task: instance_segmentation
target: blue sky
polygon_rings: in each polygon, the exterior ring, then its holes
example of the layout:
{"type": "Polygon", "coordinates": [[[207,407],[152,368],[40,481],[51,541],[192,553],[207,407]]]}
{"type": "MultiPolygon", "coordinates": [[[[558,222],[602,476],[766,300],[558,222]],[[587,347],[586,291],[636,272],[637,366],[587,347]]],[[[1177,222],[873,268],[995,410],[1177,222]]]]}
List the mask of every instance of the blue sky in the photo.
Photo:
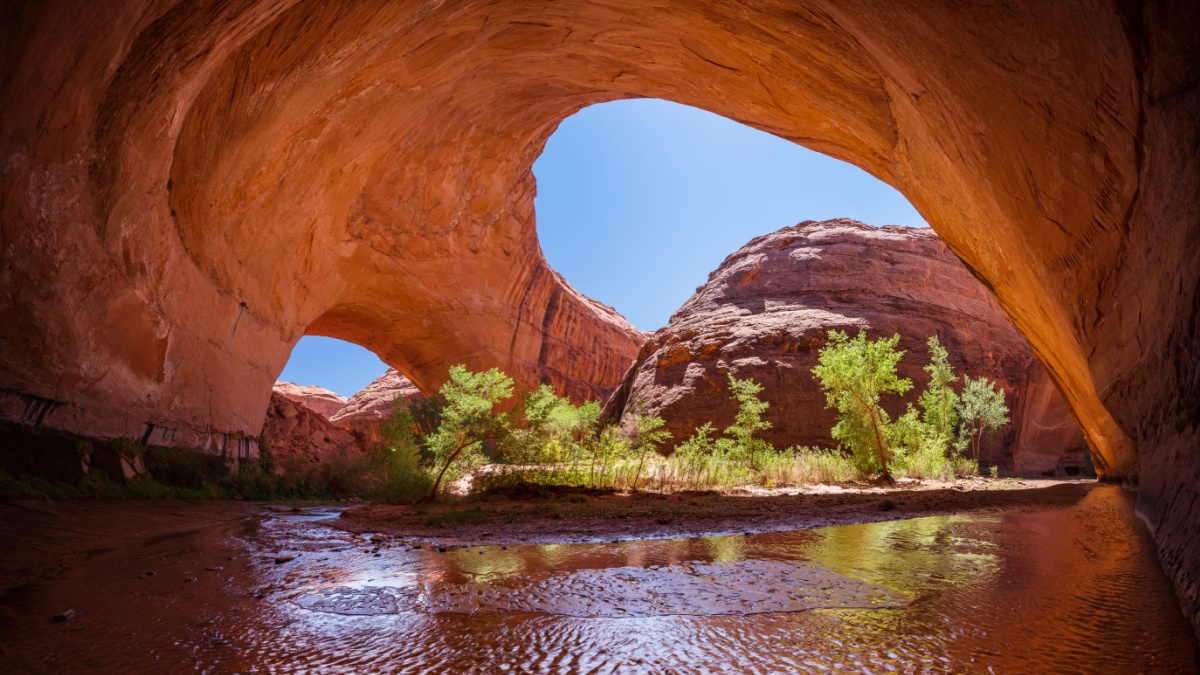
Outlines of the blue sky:
{"type": "MultiPolygon", "coordinates": [[[[849,217],[874,225],[926,226],[922,218],[900,193],[858,168],[704,111],[660,100],[644,99],[604,103],[584,109],[562,123],[533,167],[538,183],[536,214],[540,242],[549,263],[580,291],[617,309],[637,327],[648,331],[660,328],[726,256],[756,236],[807,220],[849,217]]],[[[348,397],[386,370],[386,365],[365,349],[327,338],[304,337],[279,379],[304,384],[318,384],[348,397]]]]}

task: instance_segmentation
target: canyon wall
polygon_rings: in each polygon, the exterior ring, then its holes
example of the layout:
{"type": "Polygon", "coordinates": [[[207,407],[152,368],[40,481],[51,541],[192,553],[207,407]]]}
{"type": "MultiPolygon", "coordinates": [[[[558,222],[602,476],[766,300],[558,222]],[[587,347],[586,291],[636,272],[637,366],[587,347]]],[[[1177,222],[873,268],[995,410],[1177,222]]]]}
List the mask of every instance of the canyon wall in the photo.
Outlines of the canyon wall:
{"type": "Polygon", "coordinates": [[[345,397],[318,386],[307,386],[286,382],[276,382],[273,386],[273,393],[300,404],[320,414],[328,419],[336,414],[348,402],[345,397]]]}
{"type": "Polygon", "coordinates": [[[394,369],[390,369],[349,399],[331,418],[332,423],[355,432],[369,443],[380,440],[380,427],[392,416],[397,400],[406,403],[424,400],[425,396],[421,392],[413,383],[394,369]]]}
{"type": "Polygon", "coordinates": [[[1101,476],[1139,483],[1139,506],[1193,621],[1200,627],[1200,283],[1200,6],[1187,0],[961,3],[878,0],[769,0],[753,3],[621,0],[406,2],[291,0],[112,0],[14,0],[0,17],[5,37],[0,53],[0,417],[106,437],[127,436],[227,453],[260,432],[273,383],[301,334],[329,335],[368,347],[427,392],[440,385],[450,364],[502,367],[524,386],[546,381],[575,396],[604,396],[628,366],[643,338],[611,311],[579,295],[547,266],[535,241],[533,162],[558,122],[584,106],[623,97],[652,96],[698,106],[860,166],[902,191],[1014,320],[1081,424],[1101,476]]]}
{"type": "MultiPolygon", "coordinates": [[[[897,227],[876,228],[848,219],[819,222],[808,221],[755,239],[728,257],[643,348],[605,411],[615,418],[631,410],[663,417],[672,436],[669,447],[686,439],[696,427],[710,420],[719,431],[732,423],[738,406],[731,398],[726,374],[754,380],[765,387],[761,399],[772,404],[764,417],[773,427],[760,435],[778,448],[793,446],[837,446],[829,435],[838,413],[826,407],[825,394],[811,372],[830,329],[873,338],[901,335],[898,348],[907,352],[898,365],[899,375],[911,379],[915,387],[902,397],[888,397],[884,405],[895,420],[927,385],[928,337],[935,335],[950,354],[956,373],[988,377],[1005,390],[1013,424],[1000,436],[984,444],[980,462],[1028,472],[1055,471],[1064,455],[1087,446],[1063,399],[1055,389],[1030,391],[1048,380],[1026,341],[989,293],[931,230],[897,227]],[[1062,438],[1032,431],[1066,428],[1062,438]],[[1037,405],[1027,403],[1031,395],[1039,397],[1037,405]]],[[[1081,466],[1083,455],[1065,457],[1069,465],[1081,466]]]]}
{"type": "Polygon", "coordinates": [[[320,413],[279,393],[273,393],[267,411],[262,438],[272,457],[275,472],[285,474],[294,458],[309,463],[321,463],[336,458],[350,458],[364,451],[367,446],[360,436],[345,428],[333,424],[320,413]]]}

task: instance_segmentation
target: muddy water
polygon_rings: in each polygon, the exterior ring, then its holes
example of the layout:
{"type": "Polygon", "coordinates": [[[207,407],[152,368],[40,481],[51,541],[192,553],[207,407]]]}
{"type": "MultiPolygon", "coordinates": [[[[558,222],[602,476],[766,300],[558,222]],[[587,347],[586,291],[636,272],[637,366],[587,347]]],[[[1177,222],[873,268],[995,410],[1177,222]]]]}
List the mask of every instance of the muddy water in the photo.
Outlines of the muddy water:
{"type": "Polygon", "coordinates": [[[18,589],[7,596],[0,638],[0,670],[7,672],[693,672],[1197,672],[1197,644],[1154,557],[1150,541],[1133,514],[1130,494],[1102,485],[1072,508],[981,516],[934,517],[772,534],[586,544],[434,549],[407,541],[351,535],[328,526],[337,510],[258,514],[235,521],[215,522],[97,552],[55,581],[18,589]],[[48,617],[69,607],[81,615],[55,624],[48,617]]]}

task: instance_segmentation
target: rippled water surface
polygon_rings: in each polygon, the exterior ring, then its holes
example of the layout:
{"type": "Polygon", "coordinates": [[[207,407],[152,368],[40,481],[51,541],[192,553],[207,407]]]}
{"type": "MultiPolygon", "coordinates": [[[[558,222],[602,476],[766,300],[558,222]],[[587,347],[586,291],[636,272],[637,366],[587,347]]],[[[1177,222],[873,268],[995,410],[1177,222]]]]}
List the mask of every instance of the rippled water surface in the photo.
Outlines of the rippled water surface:
{"type": "Polygon", "coordinates": [[[96,555],[57,583],[24,590],[29,621],[9,621],[0,667],[8,672],[447,672],[1197,672],[1197,647],[1126,492],[1101,485],[1073,508],[985,516],[933,517],[787,533],[588,544],[432,549],[399,539],[350,535],[327,525],[336,510],[267,514],[234,524],[216,524],[96,555]],[[79,607],[82,616],[66,623],[50,623],[46,617],[66,607],[79,607]]]}

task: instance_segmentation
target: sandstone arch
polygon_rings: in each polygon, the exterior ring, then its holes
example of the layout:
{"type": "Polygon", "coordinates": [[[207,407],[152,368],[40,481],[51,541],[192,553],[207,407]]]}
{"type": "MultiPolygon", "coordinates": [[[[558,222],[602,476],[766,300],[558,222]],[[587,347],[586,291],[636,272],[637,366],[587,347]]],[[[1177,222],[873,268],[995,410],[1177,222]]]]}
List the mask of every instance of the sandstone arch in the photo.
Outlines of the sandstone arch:
{"type": "Polygon", "coordinates": [[[501,364],[525,382],[547,379],[578,394],[617,380],[639,336],[617,317],[577,294],[545,265],[534,238],[530,165],[558,121],[587,104],[629,96],[654,96],[708,109],[854,163],[899,188],[994,293],[1031,343],[1087,433],[1102,475],[1141,479],[1140,506],[1184,595],[1197,597],[1200,373],[1197,362],[1200,235],[1197,8],[1189,2],[949,3],[814,0],[807,2],[456,2],[143,0],[97,3],[11,2],[3,18],[3,156],[0,372],[7,416],[103,435],[130,435],[201,446],[258,431],[274,377],[301,333],[320,333],[364,344],[428,388],[451,361],[501,364]]]}

